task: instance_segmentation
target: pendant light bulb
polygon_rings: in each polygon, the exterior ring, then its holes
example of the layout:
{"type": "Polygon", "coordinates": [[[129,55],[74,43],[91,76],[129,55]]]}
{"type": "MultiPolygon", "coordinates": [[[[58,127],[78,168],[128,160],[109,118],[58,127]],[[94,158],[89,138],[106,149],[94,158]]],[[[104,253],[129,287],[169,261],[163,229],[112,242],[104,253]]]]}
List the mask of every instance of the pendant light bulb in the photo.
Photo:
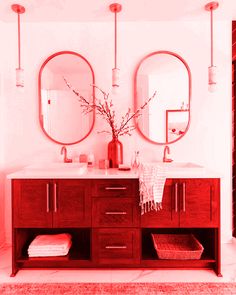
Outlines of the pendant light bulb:
{"type": "Polygon", "coordinates": [[[112,71],[112,87],[119,87],[119,73],[120,69],[116,68],[113,68],[112,71]]]}
{"type": "Polygon", "coordinates": [[[21,68],[16,68],[16,86],[19,87],[24,87],[24,70],[21,68]]]}
{"type": "Polygon", "coordinates": [[[17,13],[18,21],[18,68],[16,68],[16,86],[21,88],[24,87],[24,71],[21,67],[21,47],[20,22],[20,14],[22,14],[25,12],[25,8],[22,6],[18,4],[13,4],[11,7],[14,12],[17,13]]]}
{"type": "MultiPolygon", "coordinates": [[[[120,70],[117,66],[117,13],[118,13],[122,10],[122,6],[118,3],[114,3],[109,6],[111,12],[113,12],[115,17],[114,24],[114,45],[114,67],[112,70],[112,88],[115,90],[115,88],[119,87],[120,70]]],[[[117,91],[113,91],[115,92],[117,91]]]]}
{"type": "Polygon", "coordinates": [[[205,9],[206,11],[210,11],[210,16],[211,34],[211,64],[208,68],[208,89],[210,92],[214,92],[216,91],[217,81],[216,73],[217,69],[213,62],[213,23],[213,11],[217,9],[219,5],[219,3],[215,1],[214,1],[205,5],[205,9]]]}
{"type": "Polygon", "coordinates": [[[216,74],[217,70],[216,66],[211,66],[209,67],[208,68],[208,90],[211,92],[215,92],[217,88],[217,84],[216,81],[217,81],[216,77],[217,73],[216,74]]]}

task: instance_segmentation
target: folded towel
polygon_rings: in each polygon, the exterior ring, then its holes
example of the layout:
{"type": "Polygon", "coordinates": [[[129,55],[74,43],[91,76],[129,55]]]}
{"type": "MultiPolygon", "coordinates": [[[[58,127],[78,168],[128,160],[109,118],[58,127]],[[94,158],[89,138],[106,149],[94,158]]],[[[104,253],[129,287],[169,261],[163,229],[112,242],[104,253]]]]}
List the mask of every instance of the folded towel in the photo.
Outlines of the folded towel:
{"type": "Polygon", "coordinates": [[[165,169],[164,169],[160,166],[157,164],[150,163],[146,164],[142,164],[140,167],[139,172],[139,182],[140,198],[141,214],[143,214],[152,210],[157,210],[155,211],[162,209],[162,200],[163,194],[166,178],[166,174],[165,169]]]}
{"type": "Polygon", "coordinates": [[[46,250],[48,249],[38,250],[28,250],[28,256],[31,257],[41,257],[58,256],[63,256],[67,255],[70,249],[71,245],[71,243],[70,243],[67,248],[66,248],[62,250],[56,250],[52,249],[46,250]]]}
{"type": "Polygon", "coordinates": [[[62,246],[69,242],[71,239],[71,235],[66,233],[61,233],[63,234],[58,234],[40,235],[36,236],[36,237],[31,243],[29,247],[33,247],[58,246],[62,246]]]}
{"type": "Polygon", "coordinates": [[[28,253],[28,256],[31,257],[51,257],[66,256],[68,254],[69,250],[68,251],[60,252],[55,252],[51,253],[53,252],[37,253],[28,253]]]}
{"type": "Polygon", "coordinates": [[[62,251],[68,248],[69,245],[71,245],[71,242],[68,242],[68,243],[64,245],[59,247],[55,246],[52,246],[48,247],[50,246],[34,247],[30,247],[29,246],[28,251],[62,251]]]}
{"type": "Polygon", "coordinates": [[[43,256],[60,256],[67,255],[67,252],[68,253],[72,243],[71,239],[71,235],[66,233],[61,234],[41,235],[36,236],[36,237],[31,243],[28,248],[28,254],[30,257],[43,256]]]}

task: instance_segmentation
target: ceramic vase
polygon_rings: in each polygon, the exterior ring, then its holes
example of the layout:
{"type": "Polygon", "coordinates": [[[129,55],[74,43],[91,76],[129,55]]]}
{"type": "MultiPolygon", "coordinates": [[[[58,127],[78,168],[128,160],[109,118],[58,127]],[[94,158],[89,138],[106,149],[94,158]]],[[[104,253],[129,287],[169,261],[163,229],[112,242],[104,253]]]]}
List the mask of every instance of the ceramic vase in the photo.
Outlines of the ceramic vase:
{"type": "Polygon", "coordinates": [[[108,151],[109,167],[112,168],[118,168],[119,164],[122,164],[123,162],[123,147],[122,143],[117,139],[119,138],[114,137],[113,138],[108,144],[108,151]]]}

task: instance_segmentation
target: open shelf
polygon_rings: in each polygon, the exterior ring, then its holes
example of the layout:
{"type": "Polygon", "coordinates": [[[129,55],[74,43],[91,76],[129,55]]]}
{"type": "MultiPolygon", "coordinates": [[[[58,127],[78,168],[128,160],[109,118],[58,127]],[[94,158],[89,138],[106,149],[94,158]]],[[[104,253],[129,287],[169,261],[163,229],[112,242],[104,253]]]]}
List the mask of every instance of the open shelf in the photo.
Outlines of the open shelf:
{"type": "Polygon", "coordinates": [[[90,229],[85,228],[75,229],[71,228],[57,229],[53,229],[29,228],[25,229],[21,228],[17,228],[15,231],[15,237],[17,245],[16,262],[26,267],[40,267],[46,264],[49,267],[59,267],[66,264],[71,265],[78,265],[88,264],[91,259],[91,250],[90,252],[91,244],[91,233],[90,229]],[[27,252],[29,245],[34,238],[38,235],[43,234],[57,234],[59,233],[70,233],[72,237],[72,245],[69,252],[66,256],[42,257],[29,257],[27,252]]]}
{"type": "Polygon", "coordinates": [[[141,238],[142,248],[142,254],[141,259],[143,264],[154,265],[163,265],[163,266],[168,264],[170,267],[178,265],[178,267],[190,265],[188,266],[192,267],[201,267],[204,265],[209,264],[209,265],[216,262],[215,252],[212,243],[212,238],[214,238],[215,232],[214,228],[201,229],[191,228],[176,228],[172,229],[166,228],[160,229],[146,228],[142,230],[141,238]],[[176,259],[159,259],[153,244],[153,240],[152,239],[151,234],[193,234],[203,246],[204,250],[200,259],[191,259],[187,260],[183,259],[184,260],[176,259]]]}

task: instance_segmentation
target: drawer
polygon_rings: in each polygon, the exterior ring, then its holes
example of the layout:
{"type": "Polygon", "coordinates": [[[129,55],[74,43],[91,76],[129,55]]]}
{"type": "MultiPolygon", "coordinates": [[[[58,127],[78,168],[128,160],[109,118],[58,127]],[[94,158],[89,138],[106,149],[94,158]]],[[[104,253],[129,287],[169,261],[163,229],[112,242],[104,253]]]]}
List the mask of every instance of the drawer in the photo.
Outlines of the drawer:
{"type": "Polygon", "coordinates": [[[93,198],[92,205],[92,225],[95,227],[132,227],[139,226],[140,222],[140,216],[138,202],[134,198],[118,197],[109,198],[107,197],[102,197],[98,198],[93,198]]]}
{"type": "Polygon", "coordinates": [[[138,191],[138,180],[134,179],[130,180],[131,179],[107,179],[105,180],[94,180],[93,183],[92,190],[93,196],[112,196],[117,197],[121,196],[134,197],[135,195],[138,191]]]}
{"type": "Polygon", "coordinates": [[[100,264],[114,265],[118,265],[134,263],[139,263],[140,259],[140,252],[139,254],[140,246],[140,231],[137,229],[118,228],[120,229],[93,229],[93,257],[96,262],[100,264]]]}

